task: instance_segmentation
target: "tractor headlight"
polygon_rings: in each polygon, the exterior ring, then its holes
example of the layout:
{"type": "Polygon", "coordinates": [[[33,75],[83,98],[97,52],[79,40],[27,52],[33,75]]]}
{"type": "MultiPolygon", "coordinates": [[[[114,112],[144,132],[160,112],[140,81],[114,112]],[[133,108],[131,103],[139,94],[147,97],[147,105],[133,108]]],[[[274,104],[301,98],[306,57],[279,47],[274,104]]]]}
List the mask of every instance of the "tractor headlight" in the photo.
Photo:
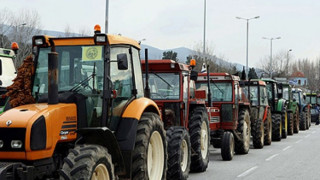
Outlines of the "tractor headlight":
{"type": "Polygon", "coordinates": [[[11,148],[16,149],[22,148],[23,143],[22,142],[21,140],[12,140],[11,143],[11,148]]]}
{"type": "Polygon", "coordinates": [[[0,139],[0,148],[2,148],[4,144],[2,139],[1,141],[0,139]]]}
{"type": "Polygon", "coordinates": [[[107,35],[106,34],[98,33],[99,34],[95,34],[94,37],[95,44],[100,45],[102,45],[106,43],[107,41],[107,35]]]}
{"type": "Polygon", "coordinates": [[[40,39],[35,39],[35,45],[38,46],[45,44],[44,43],[42,38],[38,38],[40,39]]]}

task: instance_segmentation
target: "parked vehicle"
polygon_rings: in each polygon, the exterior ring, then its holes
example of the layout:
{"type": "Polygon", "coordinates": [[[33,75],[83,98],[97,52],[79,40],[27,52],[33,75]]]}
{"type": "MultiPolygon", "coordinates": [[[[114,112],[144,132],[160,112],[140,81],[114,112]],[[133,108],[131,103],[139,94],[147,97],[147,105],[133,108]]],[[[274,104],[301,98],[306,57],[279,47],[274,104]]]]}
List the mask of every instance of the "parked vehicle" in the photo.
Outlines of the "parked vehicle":
{"type": "Polygon", "coordinates": [[[210,139],[209,122],[205,102],[206,93],[205,90],[196,90],[194,80],[196,80],[198,73],[192,70],[192,66],[166,59],[160,60],[149,60],[147,59],[142,61],[142,69],[147,80],[146,83],[146,88],[151,99],[155,101],[160,109],[162,118],[164,123],[164,127],[167,131],[166,135],[168,143],[168,158],[170,159],[168,162],[167,179],[187,179],[190,170],[194,172],[202,172],[207,169],[209,161],[209,151],[210,139]]]}
{"type": "Polygon", "coordinates": [[[253,144],[254,148],[263,148],[264,145],[270,145],[272,140],[272,125],[271,110],[268,104],[268,99],[266,87],[266,82],[256,79],[252,79],[248,81],[241,81],[241,85],[250,102],[251,107],[250,110],[251,132],[253,144]]]}
{"type": "Polygon", "coordinates": [[[272,120],[272,140],[275,141],[281,141],[281,138],[286,138],[287,136],[287,110],[288,108],[285,99],[281,98],[281,93],[279,96],[279,90],[277,81],[274,80],[269,78],[263,78],[262,80],[266,82],[267,87],[268,99],[269,105],[271,106],[272,120]]]}
{"type": "Polygon", "coordinates": [[[298,104],[299,108],[300,119],[299,120],[299,130],[304,130],[309,129],[309,128],[311,124],[311,114],[310,105],[306,102],[306,98],[305,94],[303,94],[302,90],[298,88],[296,88],[292,90],[293,94],[294,101],[295,99],[298,104]]]}
{"type": "Polygon", "coordinates": [[[139,53],[140,46],[138,42],[122,36],[104,34],[100,32],[100,26],[95,26],[95,36],[58,38],[41,35],[33,37],[32,42],[34,51],[35,73],[32,79],[33,86],[32,94],[37,103],[19,106],[4,112],[0,117],[0,174],[1,180],[18,179],[116,179],[119,177],[126,179],[153,179],[157,180],[166,179],[167,161],[167,145],[164,128],[160,118],[160,112],[155,102],[144,97],[142,74],[139,53]],[[43,77],[43,66],[48,68],[47,77],[43,77]],[[91,71],[87,72],[81,67],[85,65],[91,67],[91,71]],[[64,73],[60,73],[63,66],[70,67],[64,73]]]}
{"type": "Polygon", "coordinates": [[[287,108],[288,119],[287,117],[288,122],[287,125],[288,135],[293,135],[294,132],[298,133],[299,127],[299,109],[297,101],[294,101],[293,98],[292,87],[287,83],[280,83],[279,86],[279,91],[282,98],[286,100],[287,108]]]}
{"type": "Polygon", "coordinates": [[[310,109],[311,117],[311,122],[316,122],[316,124],[319,124],[320,116],[318,103],[317,105],[317,94],[315,93],[306,93],[306,102],[311,105],[311,111],[310,109]]]}
{"type": "Polygon", "coordinates": [[[227,73],[206,73],[200,73],[196,85],[196,89],[204,89],[208,91],[208,84],[209,84],[211,95],[211,99],[207,99],[207,103],[211,101],[214,113],[215,116],[212,117],[212,121],[210,121],[211,137],[211,144],[216,148],[221,148],[221,153],[223,160],[232,160],[234,153],[241,154],[246,154],[249,152],[251,131],[250,118],[250,103],[241,89],[240,84],[240,78],[237,76],[231,75],[227,73]]]}

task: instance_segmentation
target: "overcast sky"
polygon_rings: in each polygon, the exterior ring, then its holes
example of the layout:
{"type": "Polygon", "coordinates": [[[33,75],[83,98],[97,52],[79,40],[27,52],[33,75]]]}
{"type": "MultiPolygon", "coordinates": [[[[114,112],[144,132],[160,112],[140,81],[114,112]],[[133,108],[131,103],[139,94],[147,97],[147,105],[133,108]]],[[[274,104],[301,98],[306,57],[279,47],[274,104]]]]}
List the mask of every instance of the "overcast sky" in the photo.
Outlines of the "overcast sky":
{"type": "MultiPolygon", "coordinates": [[[[295,59],[302,58],[308,58],[314,60],[320,56],[320,0],[207,0],[207,33],[206,40],[208,45],[217,56],[222,56],[231,62],[245,64],[246,54],[246,21],[235,19],[236,16],[247,18],[258,16],[261,18],[250,21],[249,34],[249,66],[258,66],[261,60],[270,55],[270,41],[261,39],[264,37],[276,37],[281,36],[280,40],[273,40],[273,53],[293,49],[290,53],[295,59]]],[[[204,0],[109,0],[109,33],[115,34],[119,33],[137,40],[146,39],[143,43],[162,49],[185,47],[192,49],[203,41],[203,18],[204,0]]],[[[35,10],[40,14],[43,29],[61,31],[68,25],[76,32],[84,28],[91,30],[95,24],[100,24],[104,32],[105,16],[105,0],[1,0],[1,8],[7,8],[15,12],[25,8],[35,10]]]]}

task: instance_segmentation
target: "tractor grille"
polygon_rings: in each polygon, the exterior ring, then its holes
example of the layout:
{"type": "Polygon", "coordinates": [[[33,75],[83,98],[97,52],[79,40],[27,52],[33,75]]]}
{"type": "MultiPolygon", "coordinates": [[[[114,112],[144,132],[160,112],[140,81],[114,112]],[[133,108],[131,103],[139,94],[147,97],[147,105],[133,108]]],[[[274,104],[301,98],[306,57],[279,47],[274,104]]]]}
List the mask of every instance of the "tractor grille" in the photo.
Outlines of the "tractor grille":
{"type": "Polygon", "coordinates": [[[4,147],[0,148],[0,151],[25,151],[25,139],[26,129],[24,128],[0,128],[0,140],[4,141],[3,142],[3,146],[4,147]],[[17,149],[18,148],[11,148],[11,141],[13,140],[20,140],[22,143],[22,147],[17,149]]]}
{"type": "Polygon", "coordinates": [[[216,116],[214,116],[210,118],[210,123],[220,122],[218,121],[220,121],[220,117],[216,116]]]}
{"type": "Polygon", "coordinates": [[[233,105],[231,104],[222,104],[221,107],[221,122],[232,122],[233,113],[232,112],[233,109],[232,108],[233,105]]]}

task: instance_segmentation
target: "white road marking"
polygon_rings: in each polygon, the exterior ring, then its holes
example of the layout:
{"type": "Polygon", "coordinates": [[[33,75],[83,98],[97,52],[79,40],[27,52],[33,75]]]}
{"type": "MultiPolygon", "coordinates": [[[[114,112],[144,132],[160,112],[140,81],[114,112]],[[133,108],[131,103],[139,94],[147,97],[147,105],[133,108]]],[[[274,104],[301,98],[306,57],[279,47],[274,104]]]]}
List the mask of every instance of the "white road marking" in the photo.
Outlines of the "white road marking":
{"type": "Polygon", "coordinates": [[[299,143],[303,140],[301,139],[297,141],[294,143],[299,143]]]}
{"type": "Polygon", "coordinates": [[[309,137],[311,134],[309,134],[305,136],[305,138],[309,137]]]}
{"type": "Polygon", "coordinates": [[[243,177],[244,177],[250,173],[251,172],[258,168],[258,166],[255,166],[247,170],[241,174],[237,176],[238,178],[243,177]]]}
{"type": "Polygon", "coordinates": [[[293,146],[287,146],[287,147],[282,150],[285,151],[293,146]]]}
{"type": "Polygon", "coordinates": [[[280,154],[275,154],[271,156],[264,160],[269,161],[273,159],[273,158],[279,155],[280,154]]]}

